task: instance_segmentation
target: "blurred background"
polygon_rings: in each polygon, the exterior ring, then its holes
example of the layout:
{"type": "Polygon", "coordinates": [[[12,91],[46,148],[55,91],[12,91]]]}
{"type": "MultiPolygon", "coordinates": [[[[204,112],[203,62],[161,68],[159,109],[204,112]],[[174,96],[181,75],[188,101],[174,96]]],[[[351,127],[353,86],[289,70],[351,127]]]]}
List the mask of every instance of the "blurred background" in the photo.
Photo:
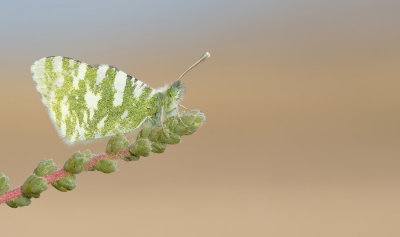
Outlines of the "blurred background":
{"type": "Polygon", "coordinates": [[[107,175],[99,173],[85,173],[77,177],[78,188],[65,194],[51,188],[28,207],[14,209],[0,205],[0,236],[69,236],[74,235],[111,236],[400,236],[400,230],[400,166],[400,2],[388,0],[309,1],[305,0],[233,1],[40,1],[3,1],[0,10],[0,150],[0,171],[8,175],[13,188],[22,184],[41,159],[53,158],[60,167],[73,152],[88,148],[97,153],[103,152],[107,140],[69,147],[59,138],[35,89],[30,73],[30,65],[41,57],[55,55],[67,56],[92,64],[111,64],[156,88],[173,81],[205,51],[211,51],[212,57],[185,77],[187,91],[183,106],[204,111],[208,121],[195,135],[185,137],[181,144],[168,147],[165,153],[152,155],[137,162],[119,163],[119,172],[107,175]]]}

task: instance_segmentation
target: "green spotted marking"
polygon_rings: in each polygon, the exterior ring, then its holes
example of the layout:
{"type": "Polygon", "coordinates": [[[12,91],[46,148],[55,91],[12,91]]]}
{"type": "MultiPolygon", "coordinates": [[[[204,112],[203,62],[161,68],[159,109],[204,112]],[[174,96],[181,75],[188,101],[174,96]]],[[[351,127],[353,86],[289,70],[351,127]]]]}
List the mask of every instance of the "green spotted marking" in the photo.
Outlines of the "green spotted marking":
{"type": "MultiPolygon", "coordinates": [[[[178,111],[178,106],[184,96],[184,85],[180,80],[182,76],[171,85],[156,89],[150,87],[141,81],[111,66],[103,64],[93,66],[73,59],[60,56],[46,57],[35,61],[31,67],[32,76],[42,100],[59,134],[68,144],[111,136],[120,133],[127,133],[139,127],[147,118],[154,124],[160,124],[162,120],[175,115],[178,111]]],[[[209,55],[207,52],[201,59],[188,69],[185,73],[209,55]]]]}

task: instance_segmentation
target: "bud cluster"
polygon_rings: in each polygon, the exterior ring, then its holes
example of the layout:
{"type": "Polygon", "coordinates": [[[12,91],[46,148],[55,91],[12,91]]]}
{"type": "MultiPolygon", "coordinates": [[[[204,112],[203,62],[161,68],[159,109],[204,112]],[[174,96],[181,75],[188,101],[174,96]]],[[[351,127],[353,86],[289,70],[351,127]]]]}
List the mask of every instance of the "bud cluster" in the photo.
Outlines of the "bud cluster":
{"type": "MultiPolygon", "coordinates": [[[[139,160],[141,156],[145,157],[149,156],[150,152],[159,153],[163,153],[168,145],[181,143],[181,136],[193,134],[205,121],[205,115],[198,110],[191,110],[181,115],[168,117],[162,124],[155,125],[150,123],[143,126],[138,135],[134,143],[130,144],[125,136],[118,134],[110,138],[106,147],[106,155],[103,159],[96,160],[91,152],[88,150],[82,153],[78,152],[74,153],[63,165],[64,172],[61,177],[51,183],[53,187],[60,191],[65,192],[72,190],[76,187],[76,175],[85,170],[97,170],[107,174],[117,171],[117,163],[115,159],[120,158],[126,161],[135,161],[139,160]],[[95,161],[94,165],[88,165],[92,157],[95,161]]],[[[15,208],[29,205],[31,202],[31,198],[39,198],[41,193],[48,189],[48,182],[46,176],[51,174],[57,171],[57,167],[52,159],[40,161],[33,174],[29,176],[21,187],[21,195],[7,202],[8,206],[15,208]]],[[[9,178],[5,175],[0,173],[0,195],[6,194],[9,190],[9,178]]]]}
{"type": "Polygon", "coordinates": [[[187,112],[180,116],[172,116],[166,119],[162,125],[156,126],[146,126],[142,129],[137,138],[135,143],[130,146],[130,156],[124,160],[138,160],[140,156],[147,157],[151,152],[158,153],[163,153],[168,145],[181,143],[181,136],[193,134],[204,122],[205,118],[204,114],[197,110],[192,110],[187,112]]]}

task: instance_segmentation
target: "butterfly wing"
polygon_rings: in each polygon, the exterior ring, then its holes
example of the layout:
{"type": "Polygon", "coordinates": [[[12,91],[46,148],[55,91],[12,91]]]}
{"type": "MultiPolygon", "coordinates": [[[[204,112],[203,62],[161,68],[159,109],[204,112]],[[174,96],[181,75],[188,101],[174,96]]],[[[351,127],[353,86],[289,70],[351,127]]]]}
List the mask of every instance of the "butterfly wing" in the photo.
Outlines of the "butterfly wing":
{"type": "Polygon", "coordinates": [[[57,56],[55,57],[46,57],[36,61],[31,67],[32,76],[42,100],[59,134],[67,144],[72,144],[81,141],[106,137],[119,133],[125,133],[134,129],[147,117],[152,115],[159,106],[156,92],[146,84],[109,65],[98,65],[94,66],[66,57],[57,56]]]}

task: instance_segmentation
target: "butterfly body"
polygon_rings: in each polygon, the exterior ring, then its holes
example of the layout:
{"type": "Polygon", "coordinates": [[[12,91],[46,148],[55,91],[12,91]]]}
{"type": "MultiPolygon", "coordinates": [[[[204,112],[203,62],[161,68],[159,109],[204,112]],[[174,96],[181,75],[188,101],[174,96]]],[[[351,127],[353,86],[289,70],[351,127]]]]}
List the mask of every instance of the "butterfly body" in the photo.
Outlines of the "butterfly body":
{"type": "Polygon", "coordinates": [[[138,127],[148,118],[157,123],[160,118],[165,118],[176,113],[177,107],[184,95],[184,85],[179,79],[170,86],[166,86],[158,89],[153,89],[141,81],[109,65],[97,65],[93,66],[67,57],[57,56],[55,57],[46,57],[35,61],[31,68],[32,75],[38,91],[51,119],[55,125],[59,134],[68,144],[110,136],[120,133],[127,133],[138,127]]]}

